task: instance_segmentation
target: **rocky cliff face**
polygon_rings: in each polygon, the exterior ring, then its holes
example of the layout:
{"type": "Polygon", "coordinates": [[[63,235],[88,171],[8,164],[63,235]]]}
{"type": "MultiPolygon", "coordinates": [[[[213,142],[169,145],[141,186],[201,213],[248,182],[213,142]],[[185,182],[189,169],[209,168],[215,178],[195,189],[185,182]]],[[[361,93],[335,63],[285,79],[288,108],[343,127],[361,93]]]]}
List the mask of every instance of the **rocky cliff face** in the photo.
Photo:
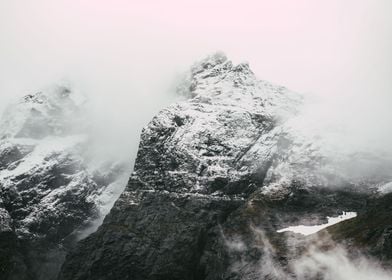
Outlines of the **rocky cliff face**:
{"type": "Polygon", "coordinates": [[[323,231],[318,238],[286,233],[277,233],[278,229],[297,224],[315,225],[326,221],[326,217],[338,215],[345,211],[358,211],[357,222],[372,214],[368,205],[387,199],[377,192],[377,184],[391,179],[367,181],[358,178],[354,179],[336,170],[319,145],[300,135],[289,120],[295,116],[301,103],[301,97],[283,87],[257,80],[247,64],[234,65],[221,53],[208,58],[193,66],[186,82],[181,88],[188,99],[162,110],[143,131],[134,170],[125,190],[98,231],[85,239],[68,255],[59,278],[63,280],[80,279],[182,279],[322,279],[322,273],[302,275],[296,270],[296,261],[309,252],[309,248],[321,240],[323,250],[333,247],[334,242],[349,242],[352,248],[361,248],[366,251],[366,236],[373,236],[379,248],[376,255],[388,262],[390,255],[388,251],[391,241],[389,232],[390,216],[386,215],[378,224],[377,235],[370,229],[365,234],[355,225],[348,231],[342,229],[353,221],[339,223],[331,233],[323,231]]]}
{"type": "Polygon", "coordinates": [[[91,168],[86,153],[89,141],[87,131],[89,124],[83,113],[83,98],[64,87],[55,87],[49,90],[26,96],[14,104],[10,105],[1,119],[0,127],[0,270],[2,279],[55,279],[67,251],[76,241],[89,224],[101,216],[102,193],[109,192],[122,172],[124,166],[111,162],[106,162],[96,168],[91,168]]]}

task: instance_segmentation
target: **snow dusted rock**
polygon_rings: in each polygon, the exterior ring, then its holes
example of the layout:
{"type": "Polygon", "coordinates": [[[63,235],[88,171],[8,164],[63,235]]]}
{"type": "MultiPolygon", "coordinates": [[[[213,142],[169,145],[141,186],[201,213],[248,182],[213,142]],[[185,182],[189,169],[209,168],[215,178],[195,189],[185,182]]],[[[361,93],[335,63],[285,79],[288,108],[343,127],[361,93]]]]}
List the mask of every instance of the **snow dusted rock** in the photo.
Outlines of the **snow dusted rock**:
{"type": "Polygon", "coordinates": [[[101,208],[102,194],[110,188],[124,171],[122,165],[108,162],[95,170],[91,170],[86,153],[89,143],[86,127],[90,124],[83,114],[83,98],[64,87],[55,87],[49,90],[26,96],[16,103],[9,106],[0,122],[0,243],[10,243],[3,255],[8,257],[0,259],[0,268],[3,279],[54,279],[58,271],[68,247],[72,247],[82,231],[103,214],[101,208]]]}
{"type": "MultiPolygon", "coordinates": [[[[163,177],[178,177],[191,183],[186,191],[191,193],[214,194],[219,195],[226,190],[219,189],[220,180],[235,181],[258,170],[266,170],[274,155],[275,147],[282,129],[277,124],[283,122],[287,116],[295,113],[296,107],[300,101],[300,97],[282,87],[273,85],[263,81],[258,81],[246,63],[235,66],[221,53],[206,59],[191,69],[190,100],[178,103],[160,112],[143,131],[139,154],[135,169],[141,173],[152,170],[158,172],[155,167],[164,166],[163,177]]],[[[178,186],[173,186],[172,190],[178,190],[178,186]]]]}
{"type": "MultiPolygon", "coordinates": [[[[194,65],[180,88],[180,93],[188,98],[161,111],[143,130],[134,171],[126,188],[97,232],[84,239],[68,256],[58,279],[65,280],[92,279],[96,280],[123,279],[141,280],[258,279],[295,279],[295,270],[288,264],[307,250],[305,245],[313,241],[290,233],[278,233],[277,230],[295,225],[316,225],[327,223],[327,216],[339,216],[345,211],[358,212],[358,217],[349,221],[364,218],[368,198],[372,195],[370,191],[363,191],[359,182],[352,182],[335,170],[318,143],[314,143],[297,131],[290,120],[296,116],[301,97],[285,88],[257,79],[247,64],[234,65],[222,54],[216,54],[194,65]],[[328,188],[336,183],[335,188],[328,188]]],[[[383,240],[391,240],[387,229],[383,240]]],[[[382,245],[381,251],[386,253],[389,245],[382,245]]]]}

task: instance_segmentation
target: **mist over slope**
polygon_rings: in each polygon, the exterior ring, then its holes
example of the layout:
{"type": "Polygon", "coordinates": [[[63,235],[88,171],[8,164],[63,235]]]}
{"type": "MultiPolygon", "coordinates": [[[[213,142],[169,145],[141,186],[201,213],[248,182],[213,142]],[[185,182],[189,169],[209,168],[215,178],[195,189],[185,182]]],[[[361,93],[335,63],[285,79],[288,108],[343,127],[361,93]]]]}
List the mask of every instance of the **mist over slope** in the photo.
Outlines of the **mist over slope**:
{"type": "Polygon", "coordinates": [[[129,160],[125,161],[113,155],[97,153],[93,144],[94,135],[85,106],[85,97],[65,86],[54,86],[47,89],[29,94],[8,106],[0,120],[0,249],[1,253],[0,266],[4,279],[55,279],[66,254],[78,240],[96,230],[122,191],[132,168],[129,160]]]}

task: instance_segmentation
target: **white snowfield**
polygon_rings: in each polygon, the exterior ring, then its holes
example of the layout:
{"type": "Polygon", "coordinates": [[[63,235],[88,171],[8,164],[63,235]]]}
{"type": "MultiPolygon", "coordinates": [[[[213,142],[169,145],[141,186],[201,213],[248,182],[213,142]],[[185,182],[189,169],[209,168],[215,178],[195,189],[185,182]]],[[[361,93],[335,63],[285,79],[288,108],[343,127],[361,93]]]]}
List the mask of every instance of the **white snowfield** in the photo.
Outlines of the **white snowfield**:
{"type": "Polygon", "coordinates": [[[319,225],[310,226],[300,225],[296,226],[292,226],[282,229],[276,231],[279,233],[288,232],[292,232],[300,234],[307,236],[318,232],[328,227],[346,220],[354,218],[357,216],[357,212],[343,212],[343,214],[337,217],[327,217],[328,221],[327,223],[319,225]]]}

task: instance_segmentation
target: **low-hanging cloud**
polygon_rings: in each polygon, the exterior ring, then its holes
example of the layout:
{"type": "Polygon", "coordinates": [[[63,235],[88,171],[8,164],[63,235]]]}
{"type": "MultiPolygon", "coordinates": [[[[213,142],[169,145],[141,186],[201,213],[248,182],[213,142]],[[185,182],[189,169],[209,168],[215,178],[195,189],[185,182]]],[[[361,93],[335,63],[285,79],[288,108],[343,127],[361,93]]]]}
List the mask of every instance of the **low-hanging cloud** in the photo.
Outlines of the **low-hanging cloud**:
{"type": "Polygon", "coordinates": [[[308,248],[302,253],[298,248],[303,245],[303,240],[300,240],[296,237],[287,237],[285,241],[281,241],[287,243],[287,250],[288,262],[279,262],[282,258],[271,243],[264,230],[251,225],[251,230],[254,240],[251,244],[243,242],[241,236],[228,237],[221,233],[227,249],[230,254],[240,255],[240,259],[232,263],[230,270],[235,273],[239,274],[244,279],[265,279],[288,280],[308,280],[312,279],[327,280],[345,280],[349,279],[368,280],[385,280],[390,279],[392,275],[392,271],[383,268],[380,263],[366,256],[358,251],[354,254],[350,253],[343,245],[335,243],[327,236],[320,237],[312,241],[312,237],[310,237],[308,248]],[[255,249],[259,251],[261,258],[256,262],[253,258],[250,262],[247,254],[255,249]]]}
{"type": "Polygon", "coordinates": [[[296,277],[300,280],[311,279],[334,280],[356,279],[361,280],[386,280],[391,278],[392,272],[385,269],[375,261],[372,260],[361,255],[354,258],[350,256],[343,246],[337,246],[332,250],[324,252],[316,248],[311,248],[308,254],[296,261],[293,265],[296,277]]]}

